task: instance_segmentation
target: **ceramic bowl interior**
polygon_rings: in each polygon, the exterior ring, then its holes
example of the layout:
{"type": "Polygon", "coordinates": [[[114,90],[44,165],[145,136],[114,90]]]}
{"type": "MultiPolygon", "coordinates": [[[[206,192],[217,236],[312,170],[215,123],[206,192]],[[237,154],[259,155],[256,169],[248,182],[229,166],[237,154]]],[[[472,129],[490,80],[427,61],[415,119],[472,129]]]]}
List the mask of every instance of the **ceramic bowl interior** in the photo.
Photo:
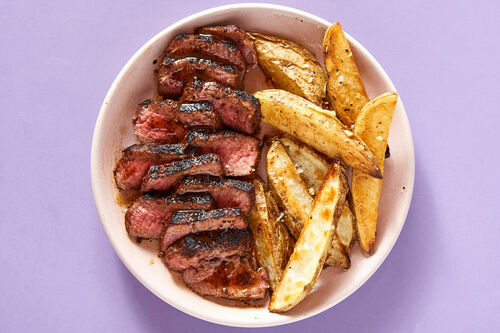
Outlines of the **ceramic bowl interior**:
{"type": "MultiPolygon", "coordinates": [[[[131,120],[136,104],[154,95],[153,60],[158,59],[174,35],[183,32],[192,32],[195,27],[210,24],[235,24],[246,30],[271,34],[291,40],[304,46],[316,55],[317,59],[322,59],[321,45],[324,33],[330,23],[313,15],[287,7],[262,4],[244,4],[219,7],[198,13],[173,24],[148,41],[127,63],[112,85],[101,108],[95,129],[91,157],[91,176],[96,205],[104,229],[118,256],[134,276],[153,293],[171,305],[191,315],[212,322],[234,326],[272,326],[305,319],[334,306],[359,288],[377,269],[391,250],[403,226],[411,199],[414,177],[414,155],[412,138],[409,123],[400,98],[398,102],[389,138],[391,157],[386,161],[375,251],[371,257],[363,255],[356,244],[351,253],[352,266],[347,272],[330,267],[324,269],[314,290],[303,302],[285,314],[270,313],[266,307],[242,307],[230,302],[202,298],[187,288],[178,274],[170,272],[157,256],[152,242],[136,243],[128,237],[123,223],[125,207],[118,199],[118,192],[114,184],[112,172],[123,148],[136,142],[131,124],[131,120]]],[[[351,46],[368,94],[372,98],[383,92],[396,90],[386,73],[373,57],[356,40],[348,36],[351,46]]],[[[265,86],[262,74],[257,70],[246,78],[246,88],[251,92],[265,86]]],[[[341,16],[334,20],[342,21],[341,16]]]]}

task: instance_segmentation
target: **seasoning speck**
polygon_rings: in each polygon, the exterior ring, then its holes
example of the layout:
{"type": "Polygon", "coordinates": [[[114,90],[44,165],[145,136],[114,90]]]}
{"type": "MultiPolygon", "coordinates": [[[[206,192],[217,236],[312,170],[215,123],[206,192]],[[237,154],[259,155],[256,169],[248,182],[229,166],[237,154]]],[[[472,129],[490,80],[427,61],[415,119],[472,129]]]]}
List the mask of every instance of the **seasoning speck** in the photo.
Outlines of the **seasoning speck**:
{"type": "Polygon", "coordinates": [[[283,219],[284,218],[284,214],[282,211],[276,220],[277,221],[279,221],[283,219]]]}
{"type": "Polygon", "coordinates": [[[150,259],[149,264],[149,265],[153,265],[154,263],[154,259],[150,259]]]}

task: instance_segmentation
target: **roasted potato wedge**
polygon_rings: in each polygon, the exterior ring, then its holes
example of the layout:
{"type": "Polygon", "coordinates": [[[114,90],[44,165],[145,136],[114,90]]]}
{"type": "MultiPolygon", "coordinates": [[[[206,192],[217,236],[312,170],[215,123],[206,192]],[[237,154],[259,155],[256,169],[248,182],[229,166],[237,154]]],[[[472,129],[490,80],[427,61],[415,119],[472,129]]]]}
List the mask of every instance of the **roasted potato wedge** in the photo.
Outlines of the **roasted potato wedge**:
{"type": "Polygon", "coordinates": [[[325,262],[327,252],[331,245],[331,240],[334,234],[334,223],[340,217],[348,188],[347,180],[341,169],[339,161],[333,163],[314,201],[312,209],[296,243],[292,254],[277,288],[273,294],[268,309],[273,312],[283,312],[292,308],[308,295],[314,286],[325,262]]]}
{"type": "Polygon", "coordinates": [[[325,264],[332,266],[339,267],[343,268],[347,270],[350,266],[351,262],[346,248],[341,242],[339,238],[335,232],[332,232],[331,245],[328,249],[326,259],[325,264]]]}
{"type": "Polygon", "coordinates": [[[356,223],[355,217],[350,208],[347,201],[343,208],[341,216],[338,221],[336,228],[336,233],[339,239],[339,240],[346,249],[348,253],[349,252],[356,239],[356,223]]]}
{"type": "Polygon", "coordinates": [[[326,85],[328,77],[314,55],[303,47],[290,41],[258,33],[251,33],[257,52],[259,65],[268,78],[269,77],[277,88],[284,89],[298,95],[303,97],[317,105],[321,105],[325,96],[326,85]]]}
{"type": "Polygon", "coordinates": [[[295,242],[295,239],[291,235],[288,230],[286,226],[284,218],[286,214],[280,209],[276,201],[268,187],[265,187],[266,191],[265,193],[266,197],[268,206],[272,214],[276,216],[275,228],[279,230],[275,230],[276,240],[274,241],[278,242],[278,239],[282,239],[281,244],[279,247],[275,245],[273,248],[273,252],[276,259],[276,263],[283,269],[284,269],[293,250],[295,242]]]}
{"type": "Polygon", "coordinates": [[[255,188],[255,194],[256,200],[255,205],[249,215],[248,220],[250,228],[254,236],[256,253],[259,263],[265,267],[269,276],[269,281],[272,289],[275,290],[281,278],[282,274],[293,248],[294,242],[285,226],[282,222],[280,217],[282,216],[277,205],[267,187],[260,179],[255,179],[253,183],[255,188]]]}
{"type": "Polygon", "coordinates": [[[287,216],[285,222],[292,235],[296,238],[298,237],[308,216],[313,204],[313,199],[309,193],[307,187],[297,171],[286,151],[279,141],[274,141],[269,148],[267,155],[266,165],[269,184],[272,191],[279,204],[284,208],[287,216]]]}
{"type": "MultiPolygon", "coordinates": [[[[366,104],[355,123],[354,131],[373,151],[381,168],[381,172],[383,172],[385,153],[387,145],[387,141],[394,111],[399,96],[395,93],[385,93],[366,104]]],[[[370,253],[373,249],[375,241],[376,229],[379,201],[381,192],[382,180],[373,178],[368,175],[357,170],[353,170],[352,181],[352,194],[356,219],[357,235],[360,246],[366,253],[370,253]]]]}
{"type": "Polygon", "coordinates": [[[347,126],[353,125],[365,104],[370,101],[366,92],[349,44],[339,23],[335,23],[326,31],[323,42],[323,50],[325,67],[329,76],[327,87],[327,98],[333,108],[336,112],[339,119],[347,126]]]}
{"type": "Polygon", "coordinates": [[[279,141],[286,150],[288,154],[308,188],[309,193],[313,196],[316,194],[328,171],[329,167],[328,162],[313,149],[309,146],[288,136],[280,136],[279,141]]]}
{"type": "Polygon", "coordinates": [[[260,102],[263,121],[284,132],[302,141],[331,158],[339,157],[352,167],[377,178],[382,178],[377,160],[370,149],[363,141],[347,128],[335,117],[331,111],[324,110],[303,98],[283,90],[275,89],[257,91],[254,95],[260,102]]]}
{"type": "MultiPolygon", "coordinates": [[[[299,236],[304,224],[308,218],[308,215],[312,208],[314,200],[312,194],[313,185],[306,183],[301,176],[306,172],[297,172],[301,168],[296,168],[297,160],[293,160],[284,147],[280,142],[284,142],[290,147],[299,147],[297,143],[289,138],[285,139],[281,138],[273,142],[268,152],[267,159],[268,179],[274,192],[284,208],[286,213],[285,223],[296,239],[299,236]]],[[[350,267],[350,260],[348,255],[336,234],[332,238],[332,245],[328,252],[327,264],[340,267],[346,269],[350,267]]],[[[308,151],[304,156],[315,157],[317,164],[315,166],[323,172],[321,182],[316,190],[318,191],[329,169],[328,164],[326,170],[321,169],[326,162],[322,157],[315,153],[313,149],[302,143],[303,150],[296,150],[301,152],[308,151]]],[[[337,220],[333,226],[337,227],[337,220]]],[[[292,153],[297,151],[292,148],[292,153]]],[[[313,169],[307,169],[308,172],[313,169]]]]}
{"type": "MultiPolygon", "coordinates": [[[[314,197],[318,190],[328,171],[329,166],[325,158],[324,158],[310,147],[303,143],[286,136],[280,136],[279,140],[286,150],[288,154],[308,188],[309,193],[314,197]]],[[[351,210],[350,200],[346,202],[343,208],[341,216],[338,221],[335,229],[339,240],[334,238],[332,242],[332,249],[329,250],[329,256],[326,262],[335,266],[339,266],[345,268],[349,268],[347,256],[338,245],[338,241],[343,244],[348,253],[356,238],[355,219],[354,215],[351,210]],[[337,257],[338,260],[332,259],[337,257]]],[[[350,193],[346,196],[350,199],[350,193]]]]}

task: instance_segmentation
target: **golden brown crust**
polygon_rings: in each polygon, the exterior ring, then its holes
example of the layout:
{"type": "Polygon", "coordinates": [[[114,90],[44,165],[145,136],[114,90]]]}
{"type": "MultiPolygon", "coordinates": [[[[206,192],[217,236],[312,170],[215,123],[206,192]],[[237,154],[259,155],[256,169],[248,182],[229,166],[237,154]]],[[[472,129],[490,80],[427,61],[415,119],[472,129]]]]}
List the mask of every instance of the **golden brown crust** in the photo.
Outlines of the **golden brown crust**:
{"type": "MultiPolygon", "coordinates": [[[[393,115],[398,98],[396,93],[386,93],[379,96],[367,104],[357,119],[354,130],[357,135],[361,137],[374,153],[383,173],[386,146],[393,115]]],[[[373,249],[375,244],[376,228],[377,222],[379,201],[381,192],[382,180],[373,178],[357,170],[353,170],[352,183],[352,191],[357,230],[358,241],[361,247],[366,253],[370,253],[373,249]]]]}
{"type": "Polygon", "coordinates": [[[351,48],[339,23],[335,23],[326,31],[323,43],[323,50],[325,66],[329,77],[327,87],[327,98],[333,108],[336,112],[338,117],[345,125],[349,127],[355,123],[356,119],[364,106],[369,100],[353,56],[351,48]]]}

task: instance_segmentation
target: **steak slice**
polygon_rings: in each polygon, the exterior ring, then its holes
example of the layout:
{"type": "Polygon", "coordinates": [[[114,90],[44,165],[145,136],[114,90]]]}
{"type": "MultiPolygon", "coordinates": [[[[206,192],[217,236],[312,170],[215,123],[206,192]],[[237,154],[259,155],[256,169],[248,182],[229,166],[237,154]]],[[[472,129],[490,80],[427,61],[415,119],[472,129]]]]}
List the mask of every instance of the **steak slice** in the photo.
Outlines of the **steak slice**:
{"type": "Polygon", "coordinates": [[[158,101],[146,100],[138,105],[137,109],[132,121],[136,135],[141,142],[149,144],[154,144],[177,143],[184,137],[189,129],[196,128],[206,128],[219,129],[223,126],[219,115],[214,111],[210,103],[180,103],[175,101],[167,100],[162,102],[158,101]]]}
{"type": "Polygon", "coordinates": [[[242,79],[246,71],[246,63],[239,49],[231,42],[224,40],[218,40],[209,34],[189,34],[183,33],[176,36],[171,42],[166,50],[166,53],[168,57],[176,59],[183,58],[187,56],[195,56],[199,58],[208,59],[215,61],[222,64],[230,65],[238,70],[242,79]]]}
{"type": "Polygon", "coordinates": [[[179,239],[189,234],[203,231],[220,230],[231,228],[242,229],[247,228],[247,222],[242,212],[239,208],[223,208],[225,209],[205,210],[181,210],[174,214],[164,229],[161,237],[161,241],[160,245],[161,251],[166,252],[167,248],[179,239]]]}
{"type": "Polygon", "coordinates": [[[197,267],[199,262],[206,259],[223,258],[229,257],[235,255],[244,255],[249,254],[252,250],[252,238],[248,229],[227,229],[220,231],[214,231],[204,232],[188,235],[176,242],[168,248],[163,258],[169,268],[179,272],[191,267],[197,267]]]}
{"type": "Polygon", "coordinates": [[[255,176],[257,167],[260,157],[260,141],[256,138],[228,130],[217,132],[209,130],[202,130],[193,130],[188,133],[185,140],[186,143],[197,148],[197,151],[201,154],[212,153],[216,153],[220,158],[224,168],[224,175],[229,176],[255,176]]]}
{"type": "Polygon", "coordinates": [[[215,176],[219,176],[223,174],[223,170],[221,162],[219,158],[216,154],[206,154],[199,156],[185,159],[161,165],[155,165],[150,168],[143,180],[141,188],[141,192],[156,191],[165,191],[178,184],[185,175],[206,174],[215,176]]]}
{"type": "Polygon", "coordinates": [[[257,268],[255,259],[249,256],[237,256],[216,261],[203,260],[198,267],[186,269],[183,274],[183,278],[187,286],[195,292],[203,296],[210,296],[241,300],[255,300],[264,298],[269,287],[267,271],[263,268],[257,268]]]}
{"type": "Polygon", "coordinates": [[[212,103],[213,108],[220,116],[224,125],[247,134],[254,134],[260,122],[260,103],[254,96],[243,91],[236,90],[229,87],[224,87],[215,82],[205,82],[195,79],[191,84],[187,85],[181,97],[182,101],[198,102],[202,101],[212,103]]]}
{"type": "Polygon", "coordinates": [[[116,184],[119,189],[124,190],[135,190],[140,188],[142,180],[144,176],[152,165],[167,163],[175,160],[184,158],[192,154],[195,148],[191,147],[184,149],[185,145],[173,144],[160,145],[156,146],[141,144],[135,144],[125,148],[122,152],[122,156],[115,167],[114,174],[116,184]]]}
{"type": "Polygon", "coordinates": [[[198,175],[196,176],[188,176],[183,179],[182,182],[177,189],[177,194],[184,194],[192,192],[208,192],[214,199],[217,208],[228,208],[235,207],[240,208],[246,216],[253,207],[255,203],[255,196],[254,185],[248,182],[231,179],[223,179],[206,175],[198,175]]]}
{"type": "Polygon", "coordinates": [[[130,236],[134,237],[149,238],[159,238],[164,226],[164,222],[169,220],[174,213],[183,209],[211,209],[213,205],[211,197],[207,194],[202,194],[182,196],[178,195],[168,196],[163,196],[146,194],[134,201],[133,205],[128,209],[125,215],[125,223],[126,229],[130,236]]]}
{"type": "Polygon", "coordinates": [[[242,82],[237,72],[230,65],[222,65],[207,59],[192,57],[188,57],[176,60],[166,56],[160,67],[158,74],[158,86],[159,94],[167,98],[176,98],[180,96],[185,85],[191,81],[196,76],[208,81],[214,81],[218,82],[224,86],[229,86],[238,89],[242,87],[242,82]]]}
{"type": "Polygon", "coordinates": [[[237,46],[244,58],[249,68],[250,67],[254,67],[257,62],[257,53],[253,42],[250,36],[243,30],[233,25],[219,26],[215,25],[211,26],[201,27],[197,29],[198,33],[206,34],[210,34],[219,39],[228,40],[232,42],[237,46]]]}

